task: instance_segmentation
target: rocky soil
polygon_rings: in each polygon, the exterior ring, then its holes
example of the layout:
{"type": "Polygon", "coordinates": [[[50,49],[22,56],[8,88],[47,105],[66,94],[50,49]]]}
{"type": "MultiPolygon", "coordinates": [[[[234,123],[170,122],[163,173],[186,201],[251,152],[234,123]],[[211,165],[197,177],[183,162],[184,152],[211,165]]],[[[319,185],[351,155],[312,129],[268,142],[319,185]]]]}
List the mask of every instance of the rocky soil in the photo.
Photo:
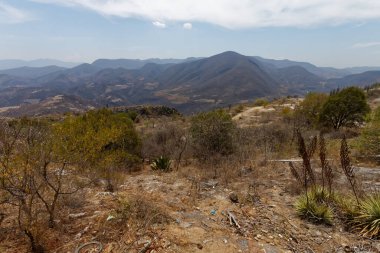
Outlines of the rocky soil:
{"type": "MultiPolygon", "coordinates": [[[[264,252],[268,253],[295,252],[380,252],[380,242],[362,238],[345,230],[343,225],[336,222],[333,226],[317,225],[301,220],[296,216],[293,204],[296,198],[293,181],[285,163],[275,162],[264,167],[242,169],[239,176],[227,184],[222,179],[206,179],[196,173],[190,174],[191,167],[181,169],[181,171],[161,174],[150,171],[148,167],[144,171],[124,176],[119,190],[115,193],[102,192],[102,186],[85,189],[77,195],[66,200],[67,208],[62,209],[59,216],[58,229],[46,231],[43,236],[49,243],[49,252],[72,252],[85,243],[96,241],[101,243],[104,252],[252,252],[264,252]],[[127,201],[132,197],[146,200],[152,207],[156,207],[168,216],[167,222],[149,222],[156,217],[147,217],[142,221],[143,225],[136,229],[133,221],[125,222],[121,221],[118,212],[120,201],[124,199],[127,201]]],[[[3,222],[0,239],[0,252],[26,252],[27,242],[22,235],[14,233],[14,223],[9,215],[3,222]]],[[[371,179],[374,184],[380,181],[380,175],[376,168],[361,169],[367,180],[371,179]]],[[[92,244],[79,252],[98,252],[94,249],[100,245],[92,244]],[[93,245],[94,251],[89,250],[93,245]]],[[[338,180],[342,180],[338,174],[338,180]]]]}

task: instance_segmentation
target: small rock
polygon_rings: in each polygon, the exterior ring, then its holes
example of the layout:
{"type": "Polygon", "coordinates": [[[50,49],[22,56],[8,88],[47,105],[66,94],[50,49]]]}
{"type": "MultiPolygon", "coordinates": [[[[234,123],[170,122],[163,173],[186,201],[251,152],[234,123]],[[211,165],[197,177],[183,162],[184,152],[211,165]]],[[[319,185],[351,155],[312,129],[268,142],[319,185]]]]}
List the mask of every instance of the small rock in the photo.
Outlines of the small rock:
{"type": "Polygon", "coordinates": [[[243,249],[245,251],[249,250],[249,245],[248,240],[244,239],[241,239],[237,241],[240,248],[241,249],[243,249]]]}
{"type": "Polygon", "coordinates": [[[113,215],[109,215],[106,220],[109,221],[115,219],[115,218],[113,215]]]}
{"type": "Polygon", "coordinates": [[[96,194],[95,197],[99,197],[100,195],[100,197],[113,196],[111,197],[115,196],[115,193],[111,192],[100,192],[96,194]]]}
{"type": "Polygon", "coordinates": [[[229,199],[232,201],[230,202],[237,203],[239,202],[238,197],[239,196],[235,193],[233,192],[229,195],[229,199]]]}
{"type": "Polygon", "coordinates": [[[207,182],[201,182],[200,186],[201,186],[202,189],[213,189],[218,185],[218,181],[214,180],[210,180],[207,182]]]}
{"type": "Polygon", "coordinates": [[[253,171],[252,168],[248,167],[244,167],[240,169],[240,174],[239,172],[240,176],[244,176],[249,174],[253,171]]]}
{"type": "Polygon", "coordinates": [[[266,253],[278,253],[282,252],[282,251],[275,247],[271,245],[264,245],[264,249],[266,253]]]}
{"type": "Polygon", "coordinates": [[[182,228],[188,228],[192,226],[192,224],[188,222],[181,222],[180,225],[182,228]]]}
{"type": "Polygon", "coordinates": [[[347,252],[353,252],[350,247],[350,245],[349,247],[348,245],[344,247],[344,251],[347,252]]]}
{"type": "Polygon", "coordinates": [[[79,240],[82,236],[82,233],[79,233],[75,235],[75,240],[79,240]]]}
{"type": "Polygon", "coordinates": [[[138,245],[142,245],[146,246],[150,243],[152,242],[150,240],[142,239],[138,241],[137,242],[138,245]]]}
{"type": "Polygon", "coordinates": [[[171,244],[171,242],[164,239],[163,242],[162,246],[164,247],[162,248],[168,248],[171,244]]]}
{"type": "Polygon", "coordinates": [[[198,250],[199,249],[203,249],[203,247],[199,242],[197,245],[198,250]]]}
{"type": "Polygon", "coordinates": [[[69,214],[69,216],[68,217],[72,219],[81,218],[85,216],[87,214],[84,212],[80,213],[74,214],[69,214]]]}

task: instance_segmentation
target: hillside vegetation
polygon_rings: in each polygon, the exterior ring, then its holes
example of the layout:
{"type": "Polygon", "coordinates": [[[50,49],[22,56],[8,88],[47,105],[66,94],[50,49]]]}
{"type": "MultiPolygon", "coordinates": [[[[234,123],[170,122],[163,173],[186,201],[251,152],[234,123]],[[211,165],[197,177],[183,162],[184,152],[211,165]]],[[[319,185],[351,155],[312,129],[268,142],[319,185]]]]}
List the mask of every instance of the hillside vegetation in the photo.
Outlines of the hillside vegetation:
{"type": "Polygon", "coordinates": [[[350,87],[334,91],[329,94],[311,93],[304,98],[286,97],[270,101],[263,99],[187,116],[180,115],[175,109],[164,107],[117,107],[44,117],[2,119],[0,130],[0,252],[7,252],[221,252],[379,252],[380,244],[377,240],[380,235],[380,199],[377,192],[380,184],[379,157],[379,129],[378,84],[364,89],[350,87]],[[334,123],[335,118],[339,118],[339,124],[334,123]]]}

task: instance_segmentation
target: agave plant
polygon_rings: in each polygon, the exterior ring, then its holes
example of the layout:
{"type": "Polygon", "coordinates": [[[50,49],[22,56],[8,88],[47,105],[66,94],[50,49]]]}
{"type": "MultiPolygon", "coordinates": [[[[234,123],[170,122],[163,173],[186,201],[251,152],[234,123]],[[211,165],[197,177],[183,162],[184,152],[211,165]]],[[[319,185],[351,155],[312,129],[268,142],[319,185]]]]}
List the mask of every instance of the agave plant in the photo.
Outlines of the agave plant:
{"type": "Polygon", "coordinates": [[[307,197],[305,193],[305,195],[300,196],[295,205],[297,213],[301,218],[306,219],[319,224],[323,223],[324,224],[331,225],[333,221],[333,212],[331,208],[328,204],[331,197],[329,193],[325,191],[320,187],[312,187],[307,193],[307,197]]]}
{"type": "Polygon", "coordinates": [[[171,162],[169,158],[167,157],[160,156],[159,158],[154,159],[152,163],[150,165],[153,171],[154,170],[162,171],[166,172],[170,171],[171,162]]]}
{"type": "Polygon", "coordinates": [[[376,193],[368,197],[362,202],[361,202],[359,214],[354,218],[354,228],[357,229],[362,236],[373,238],[380,238],[380,193],[376,193]]]}

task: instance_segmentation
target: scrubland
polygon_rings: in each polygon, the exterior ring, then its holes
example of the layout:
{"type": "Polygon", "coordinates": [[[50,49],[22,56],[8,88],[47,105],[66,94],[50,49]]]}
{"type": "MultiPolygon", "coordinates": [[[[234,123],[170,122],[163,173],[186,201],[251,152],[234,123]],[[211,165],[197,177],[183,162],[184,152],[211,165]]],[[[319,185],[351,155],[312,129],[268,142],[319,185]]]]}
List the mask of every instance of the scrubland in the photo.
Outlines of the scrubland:
{"type": "Polygon", "coordinates": [[[262,99],[250,104],[243,104],[224,109],[187,116],[176,115],[148,116],[137,113],[112,112],[106,109],[90,112],[83,115],[63,115],[51,118],[3,119],[0,136],[1,159],[0,164],[0,252],[255,252],[380,252],[380,199],[378,191],[380,185],[379,144],[379,130],[378,87],[364,91],[369,108],[358,118],[337,128],[320,120],[328,95],[309,96],[305,99],[288,97],[270,101],[262,99]]]}

